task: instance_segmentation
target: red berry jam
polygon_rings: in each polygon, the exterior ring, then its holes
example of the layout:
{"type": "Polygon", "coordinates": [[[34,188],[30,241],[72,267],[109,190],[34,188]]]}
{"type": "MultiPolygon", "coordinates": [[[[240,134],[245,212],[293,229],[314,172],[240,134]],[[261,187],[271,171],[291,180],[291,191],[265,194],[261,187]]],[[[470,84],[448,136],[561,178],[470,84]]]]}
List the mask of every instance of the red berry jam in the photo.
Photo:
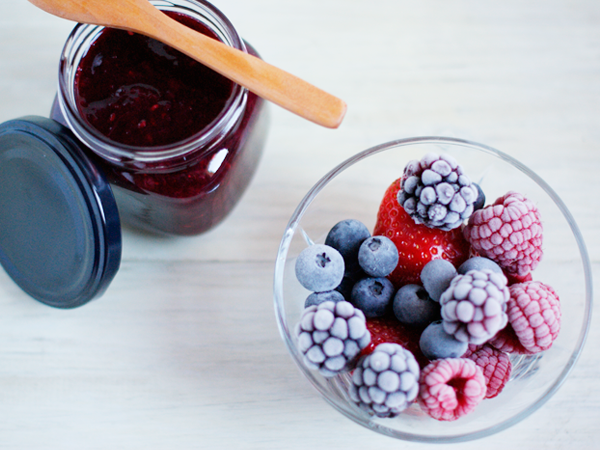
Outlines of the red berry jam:
{"type": "MultiPolygon", "coordinates": [[[[117,29],[105,29],[90,47],[80,63],[75,78],[77,105],[84,119],[106,137],[119,143],[134,146],[159,146],[175,143],[198,133],[210,124],[221,112],[232,93],[233,82],[167,45],[145,36],[117,29]]],[[[203,24],[180,13],[166,12],[169,16],[191,28],[217,40],[216,35],[203,24]]]]}
{"type": "MultiPolygon", "coordinates": [[[[110,181],[118,204],[121,219],[134,227],[167,234],[193,235],[207,231],[222,221],[241,197],[256,170],[266,138],[267,120],[264,101],[255,95],[183,54],[153,39],[125,31],[79,24],[71,34],[63,52],[59,76],[59,91],[51,117],[69,126],[110,181]]],[[[257,56],[256,52],[240,38],[224,16],[204,0],[173,0],[181,7],[180,12],[164,12],[185,25],[213,38],[228,39],[228,44],[257,56]]]]}

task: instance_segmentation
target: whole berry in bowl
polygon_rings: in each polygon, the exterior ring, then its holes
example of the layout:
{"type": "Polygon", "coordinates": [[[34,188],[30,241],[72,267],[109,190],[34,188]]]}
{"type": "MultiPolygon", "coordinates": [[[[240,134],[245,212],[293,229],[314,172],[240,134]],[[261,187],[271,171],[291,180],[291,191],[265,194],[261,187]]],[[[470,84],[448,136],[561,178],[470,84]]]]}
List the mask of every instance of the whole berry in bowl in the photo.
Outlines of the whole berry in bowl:
{"type": "Polygon", "coordinates": [[[448,231],[436,228],[430,228],[422,224],[417,224],[414,220],[397,201],[397,196],[400,189],[401,179],[397,179],[387,189],[380,204],[374,229],[372,234],[386,236],[395,244],[399,255],[399,260],[395,269],[388,277],[398,289],[405,284],[420,284],[420,277],[423,267],[433,259],[444,259],[457,266],[464,262],[469,256],[469,245],[459,228],[448,231]]]}
{"type": "Polygon", "coordinates": [[[395,293],[392,303],[392,309],[395,316],[399,322],[408,325],[423,327],[440,318],[440,305],[430,297],[425,288],[419,285],[409,284],[402,287],[395,293]]]}
{"type": "Polygon", "coordinates": [[[350,303],[344,301],[339,303],[326,302],[306,308],[297,326],[296,331],[298,346],[304,357],[304,363],[311,368],[319,371],[323,376],[331,377],[348,370],[352,367],[352,363],[359,355],[362,349],[370,343],[370,335],[366,326],[365,316],[361,311],[354,308],[350,303]]]}
{"type": "Polygon", "coordinates": [[[472,270],[463,275],[457,275],[452,281],[449,288],[443,293],[440,299],[443,329],[460,341],[475,344],[481,344],[486,342],[507,325],[506,305],[509,298],[509,291],[507,287],[507,281],[504,275],[488,270],[472,270]]]}
{"type": "Polygon", "coordinates": [[[536,268],[542,257],[543,228],[539,211],[536,205],[520,193],[511,191],[499,198],[491,205],[477,211],[473,214],[464,230],[464,235],[476,252],[498,263],[503,270],[512,275],[524,276],[536,268]]]}
{"type": "Polygon", "coordinates": [[[361,271],[358,261],[358,255],[361,244],[372,235],[369,230],[362,222],[355,219],[345,219],[335,224],[329,231],[325,239],[325,244],[334,248],[339,251],[343,258],[345,263],[345,276],[351,277],[361,271]]]}
{"type": "Polygon", "coordinates": [[[296,276],[298,280],[306,289],[316,292],[322,292],[332,290],[337,287],[343,278],[345,267],[343,258],[339,252],[333,248],[329,246],[321,244],[314,244],[303,250],[296,261],[295,270],[296,276]]]}
{"type": "Polygon", "coordinates": [[[397,248],[393,242],[388,238],[384,236],[372,236],[363,241],[359,249],[358,258],[359,265],[366,274],[372,277],[385,277],[391,273],[397,265],[399,257],[397,248]]]}
{"type": "Polygon", "coordinates": [[[369,318],[384,316],[390,310],[395,290],[393,285],[387,278],[381,277],[375,278],[364,278],[356,283],[352,290],[351,299],[351,303],[364,312],[365,316],[369,318]]]}
{"type": "Polygon", "coordinates": [[[435,259],[425,265],[420,275],[421,282],[431,298],[435,301],[439,302],[441,296],[445,290],[449,287],[451,282],[457,274],[457,270],[453,264],[446,260],[442,259],[435,259]]]}
{"type": "Polygon", "coordinates": [[[463,356],[468,349],[469,344],[465,342],[457,340],[453,335],[446,333],[441,321],[436,321],[429,324],[422,333],[420,337],[419,344],[421,350],[424,356],[430,360],[449,358],[455,358],[463,356]]]}
{"type": "Polygon", "coordinates": [[[426,412],[435,419],[443,421],[453,421],[473,411],[478,404],[484,399],[486,392],[486,383],[482,370],[472,360],[464,358],[449,358],[435,360],[423,369],[420,382],[419,403],[426,412]]]}
{"type": "Polygon", "coordinates": [[[453,157],[446,154],[438,155],[430,152],[419,161],[414,160],[408,163],[405,168],[400,190],[397,195],[398,202],[416,223],[422,223],[432,228],[439,228],[444,230],[458,229],[474,210],[474,205],[479,196],[479,191],[453,157]]]}
{"type": "Polygon", "coordinates": [[[349,397],[362,408],[375,415],[383,418],[394,417],[407,408],[417,397],[419,390],[419,377],[420,371],[419,366],[412,353],[397,344],[389,343],[384,343],[377,346],[372,353],[362,358],[352,375],[352,383],[349,389],[349,397]]]}

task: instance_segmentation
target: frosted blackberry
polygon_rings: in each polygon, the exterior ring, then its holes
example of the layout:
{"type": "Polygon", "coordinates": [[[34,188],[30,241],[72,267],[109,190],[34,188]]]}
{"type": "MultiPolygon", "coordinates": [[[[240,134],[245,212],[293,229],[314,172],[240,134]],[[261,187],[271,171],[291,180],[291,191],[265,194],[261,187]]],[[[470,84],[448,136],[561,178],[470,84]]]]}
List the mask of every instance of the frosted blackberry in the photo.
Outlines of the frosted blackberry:
{"type": "Polygon", "coordinates": [[[472,270],[463,275],[457,275],[452,281],[449,288],[440,297],[442,321],[445,332],[454,336],[457,340],[473,344],[482,344],[495,336],[497,332],[506,326],[508,319],[506,312],[510,295],[507,285],[507,279],[503,274],[494,272],[490,270],[472,270]]]}
{"type": "Polygon", "coordinates": [[[296,261],[295,268],[296,277],[302,286],[311,291],[316,292],[322,292],[335,289],[343,279],[345,267],[343,258],[339,252],[332,247],[321,244],[314,244],[306,248],[301,252],[296,261]]]}
{"type": "Polygon", "coordinates": [[[349,396],[357,405],[370,413],[383,418],[396,416],[410,405],[416,398],[419,392],[419,382],[420,371],[419,366],[412,353],[397,344],[384,343],[377,346],[373,352],[360,360],[352,375],[352,383],[349,389],[349,396]]]}
{"type": "Polygon", "coordinates": [[[306,366],[314,370],[318,370],[323,376],[330,377],[352,369],[360,353],[370,342],[370,335],[366,326],[366,320],[364,314],[347,301],[335,302],[327,301],[318,305],[314,305],[305,309],[296,328],[296,336],[298,340],[298,347],[304,357],[304,362],[306,366]]]}
{"type": "Polygon", "coordinates": [[[424,224],[429,227],[450,230],[458,227],[473,213],[475,203],[479,197],[479,191],[477,187],[464,173],[463,168],[450,156],[445,154],[439,155],[430,152],[419,161],[414,160],[408,163],[404,170],[400,190],[397,197],[399,203],[417,224],[424,224]]]}

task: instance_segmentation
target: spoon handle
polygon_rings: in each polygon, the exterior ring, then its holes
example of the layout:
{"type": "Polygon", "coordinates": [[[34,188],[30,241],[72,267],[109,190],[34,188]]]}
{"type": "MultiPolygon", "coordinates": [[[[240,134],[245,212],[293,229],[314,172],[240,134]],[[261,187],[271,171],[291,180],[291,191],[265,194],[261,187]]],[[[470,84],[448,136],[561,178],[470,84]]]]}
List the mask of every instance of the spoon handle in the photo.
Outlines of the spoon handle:
{"type": "Polygon", "coordinates": [[[345,114],[346,105],[343,101],[302,80],[255,57],[210,38],[183,25],[163,13],[146,0],[28,0],[33,4],[54,15],[79,22],[123,29],[151,37],[171,46],[209,67],[220,74],[245,87],[259,96],[317,124],[330,128],[338,128],[345,114]]]}
{"type": "Polygon", "coordinates": [[[258,58],[228,46],[221,42],[194,31],[165,16],[169,21],[162,20],[156,24],[151,37],[168,44],[246,88],[257,95],[317,124],[330,128],[337,128],[343,119],[347,105],[341,100],[301,79],[265,62],[258,58]]]}

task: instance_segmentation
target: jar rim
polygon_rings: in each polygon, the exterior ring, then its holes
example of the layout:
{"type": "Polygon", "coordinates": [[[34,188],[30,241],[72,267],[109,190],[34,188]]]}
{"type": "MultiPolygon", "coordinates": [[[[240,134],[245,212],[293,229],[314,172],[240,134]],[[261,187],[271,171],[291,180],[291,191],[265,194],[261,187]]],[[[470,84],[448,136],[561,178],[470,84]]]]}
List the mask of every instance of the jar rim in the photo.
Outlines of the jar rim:
{"type": "MultiPolygon", "coordinates": [[[[200,131],[182,140],[169,144],[157,146],[134,146],[113,141],[105,136],[89,124],[82,118],[76,105],[74,83],[75,75],[80,62],[89,47],[106,27],[87,24],[77,24],[68,37],[61,54],[58,81],[58,104],[66,122],[78,139],[100,156],[106,159],[115,161],[134,160],[141,162],[157,162],[179,157],[202,147],[207,153],[235,126],[241,117],[247,101],[247,89],[234,82],[232,91],[220,113],[215,119],[200,131]]],[[[153,5],[162,11],[171,11],[180,13],[200,21],[218,36],[220,42],[247,53],[246,45],[226,16],[214,6],[204,0],[149,0],[153,5]]]]}

